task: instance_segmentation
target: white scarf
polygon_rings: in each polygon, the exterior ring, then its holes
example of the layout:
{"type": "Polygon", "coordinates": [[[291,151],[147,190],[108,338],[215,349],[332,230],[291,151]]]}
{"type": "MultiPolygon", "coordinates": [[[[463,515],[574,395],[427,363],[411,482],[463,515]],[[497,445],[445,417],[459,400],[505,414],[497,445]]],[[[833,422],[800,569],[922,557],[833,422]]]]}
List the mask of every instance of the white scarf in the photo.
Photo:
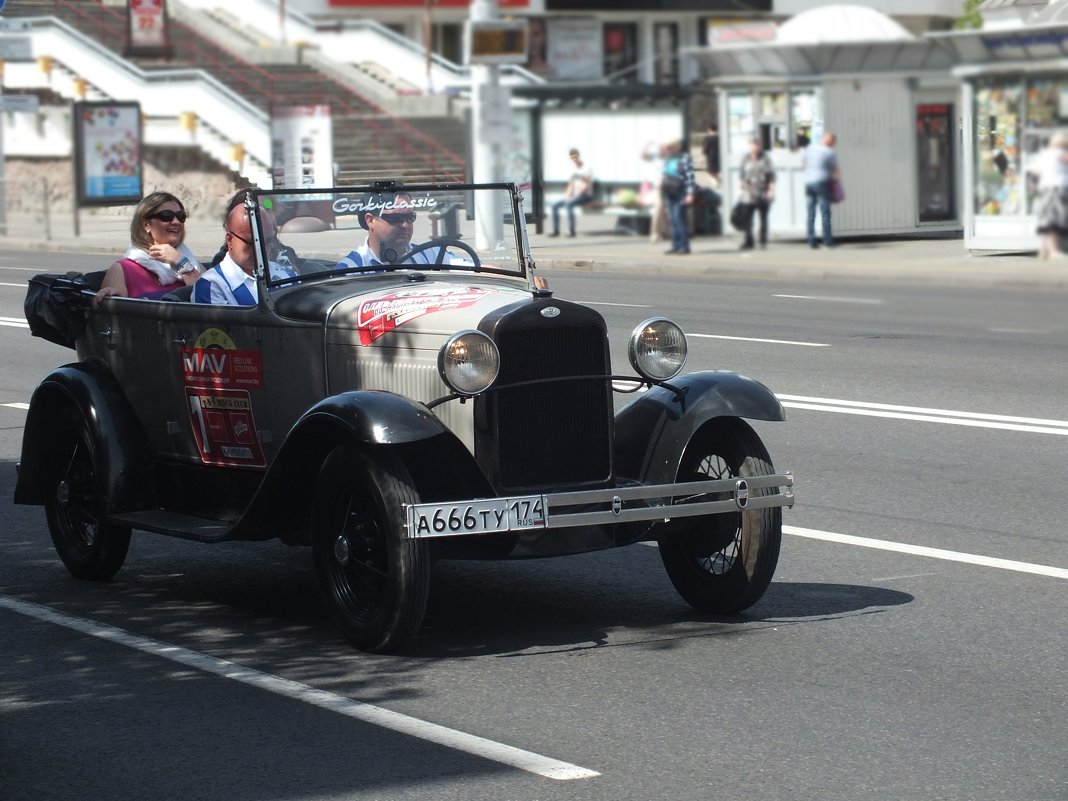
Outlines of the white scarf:
{"type": "MultiPolygon", "coordinates": [[[[161,286],[171,284],[182,280],[175,269],[167,263],[153,259],[145,250],[137,247],[132,246],[124,253],[124,258],[131,260],[155,274],[161,286]]],[[[189,260],[192,265],[196,266],[198,262],[191,250],[184,243],[177,248],[182,255],[189,260]]]]}

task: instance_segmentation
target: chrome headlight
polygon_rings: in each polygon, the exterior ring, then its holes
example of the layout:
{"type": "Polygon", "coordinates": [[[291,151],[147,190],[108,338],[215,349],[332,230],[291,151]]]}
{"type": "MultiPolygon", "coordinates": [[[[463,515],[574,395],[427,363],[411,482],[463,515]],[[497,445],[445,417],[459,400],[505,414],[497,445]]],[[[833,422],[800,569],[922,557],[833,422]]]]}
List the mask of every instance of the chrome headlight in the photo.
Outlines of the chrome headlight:
{"type": "Polygon", "coordinates": [[[677,375],[683,368],[687,355],[687,343],[685,335],[679,326],[664,318],[651,318],[638,325],[632,333],[629,345],[629,359],[632,366],[642,377],[650,381],[665,381],[677,375]]]}
{"type": "Polygon", "coordinates": [[[457,394],[468,396],[477,395],[490,387],[497,377],[500,365],[500,356],[496,345],[487,334],[474,330],[465,330],[452,335],[443,345],[438,354],[438,371],[446,385],[457,394]]]}

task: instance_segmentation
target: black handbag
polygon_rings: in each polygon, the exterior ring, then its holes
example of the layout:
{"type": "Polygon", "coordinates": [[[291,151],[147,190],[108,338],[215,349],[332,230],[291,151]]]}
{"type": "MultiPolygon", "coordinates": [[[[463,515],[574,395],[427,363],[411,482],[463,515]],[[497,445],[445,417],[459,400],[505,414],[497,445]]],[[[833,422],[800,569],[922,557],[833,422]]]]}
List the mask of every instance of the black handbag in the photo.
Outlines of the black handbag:
{"type": "Polygon", "coordinates": [[[681,178],[677,176],[668,174],[663,174],[661,178],[661,191],[667,196],[672,197],[676,197],[682,194],[685,189],[685,181],[681,178]]]}
{"type": "Polygon", "coordinates": [[[738,201],[731,210],[730,221],[732,227],[739,231],[747,231],[750,225],[751,207],[747,204],[738,201]]]}
{"type": "Polygon", "coordinates": [[[39,274],[29,279],[27,292],[24,304],[24,312],[32,334],[64,347],[75,348],[75,342],[86,328],[86,309],[93,299],[85,292],[95,292],[99,285],[98,279],[93,286],[92,276],[71,272],[64,275],[54,274],[39,274]]]}

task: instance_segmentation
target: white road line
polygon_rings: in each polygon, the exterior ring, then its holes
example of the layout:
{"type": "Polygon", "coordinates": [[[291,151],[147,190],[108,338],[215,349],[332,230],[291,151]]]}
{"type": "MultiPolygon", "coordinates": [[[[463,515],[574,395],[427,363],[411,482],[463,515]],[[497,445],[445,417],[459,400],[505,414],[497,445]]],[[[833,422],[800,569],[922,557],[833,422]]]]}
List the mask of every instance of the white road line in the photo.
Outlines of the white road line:
{"type": "Polygon", "coordinates": [[[0,326],[16,327],[25,328],[29,328],[28,323],[24,320],[19,320],[15,318],[8,318],[0,317],[0,326]]]}
{"type": "Polygon", "coordinates": [[[6,403],[0,404],[5,407],[24,410],[29,410],[29,404],[20,402],[13,402],[11,403],[6,403]]]}
{"type": "Polygon", "coordinates": [[[777,396],[785,407],[857,415],[910,420],[995,429],[1061,435],[1068,435],[1068,421],[968,412],[921,407],[901,406],[897,405],[783,394],[777,396]]]}
{"type": "Polygon", "coordinates": [[[701,338],[742,341],[773,344],[777,344],[810,347],[830,347],[829,344],[780,340],[717,335],[691,333],[687,333],[687,337],[692,338],[701,338]]]}
{"type": "Polygon", "coordinates": [[[790,299],[810,300],[827,302],[842,303],[848,303],[874,305],[880,305],[885,302],[880,299],[857,298],[830,296],[813,296],[782,294],[775,294],[771,297],[790,299]]]}
{"type": "Polygon", "coordinates": [[[0,282],[0,286],[22,288],[24,289],[28,287],[27,283],[14,283],[0,282]]]}
{"type": "Polygon", "coordinates": [[[907,544],[792,526],[783,526],[783,532],[795,536],[894,552],[939,559],[1063,579],[1068,579],[1068,569],[1054,567],[941,549],[907,544]]]}
{"type": "Polygon", "coordinates": [[[601,774],[591,770],[364,703],[339,695],[178,646],[139,636],[118,628],[62,613],[45,606],[0,595],[0,606],[14,612],[162,658],[188,667],[219,676],[410,736],[556,780],[571,780],[595,777],[601,774]]]}
{"type": "Polygon", "coordinates": [[[648,305],[610,302],[592,301],[584,300],[582,301],[575,301],[585,305],[604,306],[638,308],[652,308],[648,305]]]}

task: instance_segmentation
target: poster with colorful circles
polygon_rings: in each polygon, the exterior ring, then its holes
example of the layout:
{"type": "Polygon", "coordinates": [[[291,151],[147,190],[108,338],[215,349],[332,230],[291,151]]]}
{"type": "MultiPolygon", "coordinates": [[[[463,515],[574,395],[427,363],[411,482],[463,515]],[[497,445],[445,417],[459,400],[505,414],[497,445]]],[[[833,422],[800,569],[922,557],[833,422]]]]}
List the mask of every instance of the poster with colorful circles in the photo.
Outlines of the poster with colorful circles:
{"type": "Polygon", "coordinates": [[[138,201],[142,193],[142,134],[140,105],[135,103],[86,102],[74,104],[76,131],[79,203],[83,205],[106,205],[138,201]]]}

